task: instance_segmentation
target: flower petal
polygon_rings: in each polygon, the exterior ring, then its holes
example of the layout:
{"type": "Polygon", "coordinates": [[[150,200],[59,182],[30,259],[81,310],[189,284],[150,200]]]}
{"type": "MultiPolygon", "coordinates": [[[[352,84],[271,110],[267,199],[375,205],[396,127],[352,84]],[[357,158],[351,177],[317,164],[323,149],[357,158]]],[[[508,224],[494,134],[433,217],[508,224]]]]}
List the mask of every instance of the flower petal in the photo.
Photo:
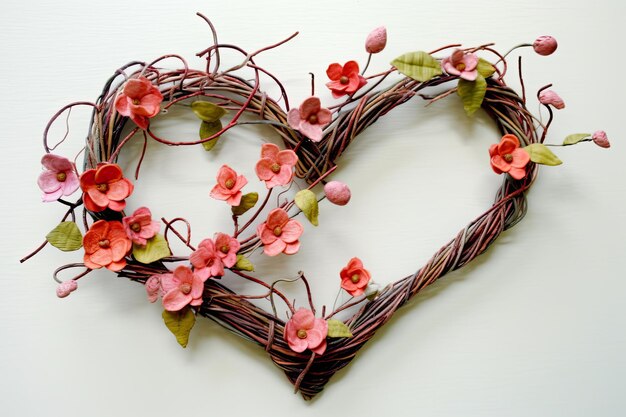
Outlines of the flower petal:
{"type": "Polygon", "coordinates": [[[270,169],[274,162],[268,158],[261,158],[257,163],[255,167],[256,174],[260,180],[265,181],[271,179],[274,175],[273,171],[270,169]]]}
{"type": "Polygon", "coordinates": [[[273,231],[276,227],[283,227],[289,221],[289,217],[287,213],[284,209],[280,208],[276,208],[271,211],[268,215],[266,223],[268,228],[273,231]]]}
{"type": "Polygon", "coordinates": [[[290,321],[297,330],[302,329],[308,330],[314,327],[315,320],[315,316],[311,311],[304,308],[299,308],[293,315],[290,321]]]}
{"type": "Polygon", "coordinates": [[[134,187],[130,181],[124,178],[118,181],[112,182],[108,184],[108,189],[106,193],[107,197],[112,200],[119,201],[124,199],[128,197],[131,193],[134,187]]]}
{"type": "Polygon", "coordinates": [[[492,168],[495,172],[499,174],[503,172],[507,172],[509,171],[511,167],[509,163],[504,160],[500,155],[496,155],[491,158],[491,164],[492,168]]]}
{"type": "Polygon", "coordinates": [[[109,182],[117,181],[123,178],[123,173],[121,168],[116,164],[105,164],[99,167],[98,167],[95,173],[95,183],[98,184],[111,183],[109,182]]]}
{"type": "Polygon", "coordinates": [[[323,339],[321,343],[316,347],[310,349],[318,355],[322,355],[325,351],[327,347],[327,343],[326,339],[323,339]]]}
{"type": "Polygon", "coordinates": [[[144,96],[150,92],[152,85],[144,76],[140,78],[134,78],[127,81],[123,89],[123,93],[132,99],[140,99],[144,96]]]}
{"type": "Polygon", "coordinates": [[[45,193],[52,193],[56,191],[61,189],[61,184],[57,178],[57,172],[53,171],[43,171],[39,176],[37,182],[40,189],[45,193]]]}
{"type": "Polygon", "coordinates": [[[528,152],[521,148],[515,149],[512,153],[513,160],[510,165],[514,168],[522,168],[526,166],[530,160],[530,156],[528,152]]]}
{"type": "Polygon", "coordinates": [[[100,248],[90,255],[89,258],[93,263],[105,266],[113,262],[113,256],[111,248],[100,248]]]}
{"type": "Polygon", "coordinates": [[[294,241],[296,242],[286,244],[286,246],[284,250],[282,251],[287,255],[292,255],[298,252],[300,246],[300,242],[298,241],[294,241]]]}
{"type": "Polygon", "coordinates": [[[316,115],[321,107],[321,103],[319,97],[312,96],[303,101],[299,108],[301,115],[300,114],[301,119],[308,120],[311,115],[316,115]]]}
{"type": "Polygon", "coordinates": [[[500,155],[505,155],[503,154],[511,153],[520,146],[519,140],[515,135],[511,134],[507,134],[502,137],[499,147],[499,151],[500,155]]]}
{"type": "Polygon", "coordinates": [[[313,328],[309,330],[307,330],[307,338],[306,336],[307,343],[309,348],[314,348],[318,347],[325,338],[325,336],[319,329],[313,328]]]}
{"type": "Polygon", "coordinates": [[[336,63],[333,63],[328,66],[326,73],[329,79],[334,80],[338,80],[342,77],[343,68],[340,64],[336,63]]]}
{"type": "Polygon", "coordinates": [[[67,158],[53,154],[49,153],[42,156],[41,162],[44,167],[49,170],[60,172],[65,171],[69,171],[73,170],[73,165],[67,158]]]}
{"type": "Polygon", "coordinates": [[[192,297],[188,294],[186,295],[176,287],[163,296],[162,302],[165,309],[169,311],[178,311],[187,305],[192,301],[192,297]]]}
{"type": "Polygon", "coordinates": [[[279,239],[277,239],[272,243],[268,245],[264,245],[264,253],[268,256],[276,256],[283,252],[283,251],[286,247],[286,243],[279,239]]]}
{"type": "Polygon", "coordinates": [[[265,143],[262,145],[261,152],[261,158],[268,158],[272,160],[274,160],[276,156],[280,150],[278,146],[272,143],[265,143]]]}
{"type": "Polygon", "coordinates": [[[319,142],[322,138],[322,128],[317,124],[310,124],[309,122],[303,121],[300,126],[300,132],[309,139],[314,142],[319,142]]]}
{"type": "Polygon", "coordinates": [[[287,119],[288,125],[295,129],[299,129],[300,124],[301,122],[301,118],[299,110],[295,108],[293,108],[288,112],[287,119]]]}
{"type": "Polygon", "coordinates": [[[297,163],[298,159],[297,155],[296,154],[293,150],[283,150],[279,152],[278,152],[276,156],[276,160],[281,166],[286,165],[293,166],[297,163]]]}
{"type": "Polygon", "coordinates": [[[331,111],[325,108],[321,108],[319,112],[317,113],[318,123],[319,125],[324,126],[331,122],[332,118],[332,114],[331,111]]]}
{"type": "Polygon", "coordinates": [[[357,62],[352,60],[347,62],[343,65],[342,75],[346,75],[349,76],[353,74],[358,74],[359,72],[359,66],[357,62]]]}
{"type": "Polygon", "coordinates": [[[286,243],[294,243],[302,235],[303,231],[303,227],[298,221],[294,220],[289,220],[282,228],[282,233],[279,238],[286,243]]]}

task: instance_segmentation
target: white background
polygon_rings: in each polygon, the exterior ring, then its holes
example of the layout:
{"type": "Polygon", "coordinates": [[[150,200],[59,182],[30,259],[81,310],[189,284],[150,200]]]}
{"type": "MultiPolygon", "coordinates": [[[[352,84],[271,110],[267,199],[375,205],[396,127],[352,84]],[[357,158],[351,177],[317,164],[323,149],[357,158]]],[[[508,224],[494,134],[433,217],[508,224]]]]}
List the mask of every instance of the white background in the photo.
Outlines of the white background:
{"type": "MultiPolygon", "coordinates": [[[[623,102],[625,5],[617,0],[501,1],[382,1],[251,2],[170,1],[42,2],[4,0],[0,14],[3,93],[0,103],[3,210],[1,218],[0,339],[0,408],[6,416],[271,415],[574,416],[621,416],[625,407],[626,349],[626,280],[622,266],[626,236],[623,102]],[[36,181],[43,152],[40,137],[47,120],[65,103],[96,98],[105,80],[120,66],[133,59],[149,61],[165,53],[179,53],[194,67],[203,68],[194,54],[210,44],[209,30],[194,12],[203,11],[217,26],[221,40],[253,51],[300,30],[300,35],[289,44],[260,56],[256,61],[283,79],[294,105],[310,94],[308,72],[316,73],[317,93],[326,105],[334,103],[323,85],[327,64],[355,59],[364,64],[363,39],[372,28],[386,24],[389,34],[388,48],[374,59],[370,72],[384,70],[393,57],[412,50],[430,50],[457,41],[469,46],[495,41],[500,51],[548,33],[560,40],[557,54],[542,58],[528,49],[522,51],[530,110],[536,111],[535,90],[551,82],[568,106],[558,113],[547,141],[557,143],[567,134],[606,129],[613,145],[608,152],[589,143],[555,151],[565,163],[559,167],[543,167],[529,198],[528,216],[471,265],[437,283],[404,307],[347,368],[338,373],[314,402],[304,402],[261,349],[235,337],[208,320],[199,320],[187,349],[181,349],[161,322],[161,306],[147,303],[143,288],[102,270],[87,276],[68,299],[58,300],[50,273],[65,262],[80,262],[82,251],[66,254],[49,247],[24,265],[17,260],[36,247],[64,213],[61,205],[41,203],[36,181]]],[[[355,197],[345,209],[323,204],[319,228],[306,227],[299,255],[268,260],[256,254],[257,273],[269,280],[292,277],[302,268],[312,282],[316,304],[332,305],[339,283],[338,272],[351,256],[361,257],[377,282],[386,283],[412,273],[469,221],[488,208],[501,179],[489,169],[487,149],[499,136],[485,115],[466,119],[455,96],[426,109],[417,99],[395,110],[357,139],[345,156],[335,178],[349,183],[355,197]]],[[[249,191],[263,191],[252,170],[262,140],[275,140],[268,131],[245,128],[232,131],[210,156],[197,147],[177,149],[151,144],[135,194],[128,200],[131,209],[146,204],[159,216],[188,218],[193,226],[195,243],[219,230],[229,231],[228,208],[207,196],[219,166],[226,162],[250,178],[249,191]]],[[[73,112],[69,140],[57,151],[72,158],[79,150],[87,128],[87,110],[73,112]]],[[[154,120],[155,129],[181,140],[194,139],[196,126],[190,122],[175,126],[162,118],[154,120]]],[[[137,148],[130,146],[122,165],[131,173],[137,148]]],[[[240,58],[230,54],[223,59],[233,66],[240,58]]],[[[514,56],[509,81],[516,86],[514,56]]],[[[284,290],[303,300],[295,286],[284,290]]]]}

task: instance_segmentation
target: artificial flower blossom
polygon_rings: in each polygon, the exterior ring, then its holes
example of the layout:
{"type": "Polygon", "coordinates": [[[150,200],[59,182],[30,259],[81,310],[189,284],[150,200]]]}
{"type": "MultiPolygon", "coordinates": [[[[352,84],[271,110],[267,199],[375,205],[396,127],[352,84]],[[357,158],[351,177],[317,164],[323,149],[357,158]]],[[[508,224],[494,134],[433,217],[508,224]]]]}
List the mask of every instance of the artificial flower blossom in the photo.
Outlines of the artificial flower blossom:
{"type": "Polygon", "coordinates": [[[224,266],[221,258],[218,254],[214,241],[210,239],[203,239],[200,243],[195,251],[190,254],[190,262],[194,268],[194,272],[202,278],[206,280],[210,277],[224,276],[224,266]]]}
{"type": "Polygon", "coordinates": [[[319,355],[321,355],[325,352],[327,345],[326,339],[328,332],[328,325],[326,321],[320,318],[315,318],[314,314],[309,310],[302,308],[295,312],[291,318],[286,324],[284,330],[284,339],[292,350],[299,353],[309,349],[319,355]]]}
{"type": "Polygon", "coordinates": [[[67,158],[48,153],[42,157],[41,162],[46,170],[41,173],[38,178],[38,185],[43,192],[42,199],[45,202],[57,201],[61,196],[66,196],[70,195],[78,189],[79,185],[78,177],[74,169],[74,165],[67,158]]]}
{"type": "Polygon", "coordinates": [[[167,274],[162,274],[160,278],[161,285],[163,292],[162,302],[165,309],[173,312],[178,311],[188,305],[197,306],[202,304],[202,297],[204,289],[204,284],[205,280],[195,273],[188,267],[184,265],[180,265],[175,269],[173,273],[167,274]]]}
{"type": "Polygon", "coordinates": [[[331,81],[325,84],[331,91],[334,98],[339,98],[347,94],[353,94],[367,83],[366,79],[360,75],[358,62],[353,61],[348,61],[342,66],[337,63],[330,64],[326,71],[328,77],[331,81]]]}
{"type": "Polygon", "coordinates": [[[539,95],[539,102],[547,106],[552,105],[556,109],[561,109],[565,108],[565,104],[563,100],[557,93],[552,90],[543,90],[539,95]]]}
{"type": "Polygon", "coordinates": [[[210,196],[219,200],[225,200],[230,206],[236,206],[240,204],[242,196],[241,188],[242,188],[247,184],[247,180],[243,175],[239,175],[231,168],[227,165],[223,165],[218,172],[217,179],[217,183],[210,192],[210,196]]]}
{"type": "Polygon", "coordinates": [[[125,199],[131,194],[134,188],[133,184],[127,179],[123,177],[122,169],[117,164],[105,163],[100,163],[97,168],[85,171],[80,177],[80,186],[83,192],[83,201],[87,209],[93,212],[100,212],[108,208],[115,211],[123,211],[126,205],[125,199]]]}
{"type": "Polygon", "coordinates": [[[83,245],[85,250],[84,259],[84,263],[87,268],[94,269],[98,269],[104,267],[112,271],[119,271],[126,266],[126,262],[125,257],[129,252],[132,246],[131,242],[127,235],[121,222],[115,221],[97,220],[89,229],[83,238],[83,245]]]}
{"type": "Polygon", "coordinates": [[[364,293],[371,278],[370,273],[364,267],[362,262],[359,258],[355,257],[348,262],[347,266],[342,269],[340,273],[341,280],[341,287],[354,297],[358,296],[364,293]]]}
{"type": "Polygon", "coordinates": [[[495,173],[500,174],[505,172],[510,174],[513,178],[518,180],[523,178],[526,174],[525,167],[530,160],[530,156],[526,150],[520,148],[520,143],[517,137],[512,134],[506,134],[501,139],[500,143],[491,145],[489,152],[491,160],[491,166],[495,173]]]}
{"type": "Polygon", "coordinates": [[[295,129],[314,142],[319,142],[322,138],[322,128],[330,122],[332,118],[330,110],[321,107],[321,103],[319,98],[312,96],[303,101],[299,109],[293,108],[289,111],[287,119],[290,126],[295,129]]]}
{"type": "Polygon", "coordinates": [[[258,226],[257,230],[257,234],[260,238],[264,246],[264,253],[269,256],[275,256],[281,253],[289,255],[294,254],[299,250],[300,243],[298,239],[303,232],[303,227],[298,221],[289,219],[288,213],[283,208],[276,208],[269,213],[266,221],[258,226]]]}
{"type": "Polygon", "coordinates": [[[441,64],[443,69],[447,74],[460,76],[459,77],[468,81],[475,81],[477,77],[478,73],[476,68],[479,60],[476,54],[472,53],[467,53],[457,48],[450,56],[443,59],[441,64]]]}
{"type": "Polygon", "coordinates": [[[293,169],[299,159],[293,150],[281,150],[277,145],[270,143],[264,143],[261,149],[261,158],[256,165],[255,170],[259,179],[265,182],[268,189],[278,185],[284,186],[290,183],[293,177],[293,169]]]}
{"type": "Polygon", "coordinates": [[[147,245],[147,240],[152,238],[158,233],[160,226],[158,222],[152,220],[151,211],[145,207],[140,207],[130,216],[123,217],[122,222],[128,236],[135,244],[143,246],[147,245]]]}
{"type": "Polygon", "coordinates": [[[160,110],[160,105],[163,99],[161,92],[145,77],[129,79],[124,86],[122,91],[117,97],[115,101],[115,108],[120,115],[129,117],[142,129],[147,129],[149,121],[148,119],[157,115],[160,110]]]}
{"type": "Polygon", "coordinates": [[[240,247],[239,241],[235,238],[227,234],[223,233],[216,233],[215,237],[214,237],[216,253],[225,267],[229,268],[235,265],[237,261],[237,252],[240,247]]]}

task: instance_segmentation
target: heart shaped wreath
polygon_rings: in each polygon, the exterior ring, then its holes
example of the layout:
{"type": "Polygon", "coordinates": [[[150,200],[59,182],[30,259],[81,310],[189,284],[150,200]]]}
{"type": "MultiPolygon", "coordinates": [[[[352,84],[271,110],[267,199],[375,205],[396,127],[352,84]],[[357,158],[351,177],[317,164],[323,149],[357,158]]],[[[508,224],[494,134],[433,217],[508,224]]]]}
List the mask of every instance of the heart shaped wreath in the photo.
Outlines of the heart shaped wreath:
{"type": "MultiPolygon", "coordinates": [[[[522,44],[501,55],[490,43],[472,48],[449,45],[430,52],[410,52],[397,57],[388,69],[366,77],[372,55],[384,49],[388,37],[383,27],[374,30],[366,39],[367,63],[363,72],[356,61],[329,64],[327,86],[338,103],[325,109],[314,93],[296,108],[290,108],[285,88],[275,76],[255,63],[255,58],[262,52],[276,47],[296,36],[251,53],[233,45],[219,43],[213,23],[199,14],[209,24],[215,42],[197,55],[206,59],[205,70],[190,69],[182,57],[168,54],[149,63],[133,62],[116,70],[95,102],[72,102],[55,114],[44,131],[43,171],[38,180],[45,201],[61,203],[69,207],[60,224],[46,236],[46,241],[22,262],[41,250],[48,243],[64,251],[84,249],[83,262],[63,266],[54,271],[58,297],[65,297],[77,288],[77,281],[95,269],[106,268],[145,286],[150,302],[162,298],[164,322],[184,348],[197,315],[210,318],[228,330],[263,347],[306,400],[318,394],[334,373],[348,364],[364,344],[416,293],[447,273],[464,266],[487,249],[503,231],[520,222],[526,211],[525,194],[537,176],[537,164],[557,165],[561,162],[544,142],[555,110],[565,107],[561,98],[547,86],[538,90],[538,99],[549,115],[546,123],[526,109],[526,96],[520,63],[521,96],[503,81],[508,69],[506,56],[518,47],[531,47],[541,55],[549,55],[558,47],[554,38],[544,35],[531,44],[522,44]],[[303,227],[296,217],[302,214],[316,226],[320,200],[345,205],[351,197],[349,187],[337,181],[326,182],[344,151],[356,136],[388,112],[418,95],[430,103],[458,93],[468,116],[481,108],[491,116],[504,137],[487,150],[494,173],[505,175],[491,208],[467,225],[416,272],[380,289],[375,285],[362,261],[355,257],[339,273],[340,285],[352,298],[329,313],[324,307],[318,316],[305,275],[300,271],[298,278],[306,287],[308,299],[298,308],[273,284],[253,275],[253,259],[260,248],[266,257],[298,252],[303,227]],[[144,148],[137,165],[137,176],[149,138],[168,145],[203,145],[207,152],[231,128],[251,122],[270,126],[284,141],[285,150],[269,143],[263,144],[255,171],[268,190],[260,204],[258,193],[242,193],[248,180],[226,164],[220,168],[210,195],[231,205],[234,233],[218,233],[192,246],[190,225],[184,218],[162,219],[164,231],[146,206],[126,214],[126,201],[135,187],[116,162],[125,145],[137,137],[144,139],[144,148]],[[82,172],[69,159],[51,152],[47,134],[54,121],[77,105],[93,107],[82,172]],[[166,117],[168,108],[187,104],[201,121],[198,141],[180,142],[162,138],[149,127],[151,117],[166,117]],[[294,173],[310,184],[291,200],[269,204],[272,193],[292,184],[294,173]],[[258,285],[261,293],[250,295],[236,294],[219,281],[227,273],[258,285]],[[222,71],[219,53],[226,49],[237,51],[245,57],[241,64],[222,71]],[[280,99],[274,100],[261,90],[260,76],[269,77],[280,89],[280,99]],[[167,234],[175,234],[189,249],[189,254],[172,255],[167,234]],[[155,66],[165,58],[178,58],[183,67],[168,71],[155,66]],[[86,269],[65,282],[57,277],[62,270],[78,267],[86,269]],[[405,75],[387,87],[376,90],[385,79],[399,72],[405,75]],[[266,311],[249,300],[264,299],[271,301],[272,311],[266,311]],[[284,318],[277,314],[276,302],[284,303],[291,314],[284,318]],[[74,203],[63,199],[81,188],[82,194],[74,203]],[[347,320],[335,319],[340,312],[355,312],[347,320]],[[240,70],[252,70],[252,82],[240,75],[240,70]],[[186,224],[186,234],[174,228],[177,222],[186,224]],[[425,94],[443,84],[447,87],[433,95],[425,94]],[[255,121],[242,121],[243,114],[255,115],[255,121]],[[82,222],[76,222],[76,212],[82,205],[82,222]],[[228,112],[235,113],[224,126],[222,120],[228,112]],[[319,182],[325,184],[323,193],[314,191],[319,182]],[[77,223],[83,223],[84,237],[77,223]]],[[[602,147],[610,146],[605,132],[569,135],[560,146],[591,141],[602,147]]]]}

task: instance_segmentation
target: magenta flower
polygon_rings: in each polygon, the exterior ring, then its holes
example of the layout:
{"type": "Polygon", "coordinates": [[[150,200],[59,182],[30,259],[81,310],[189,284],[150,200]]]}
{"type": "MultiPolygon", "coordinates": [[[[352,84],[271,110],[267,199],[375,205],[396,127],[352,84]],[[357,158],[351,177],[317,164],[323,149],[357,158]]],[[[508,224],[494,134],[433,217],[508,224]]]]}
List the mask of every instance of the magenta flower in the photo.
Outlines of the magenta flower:
{"type": "Polygon", "coordinates": [[[315,318],[313,313],[308,309],[300,308],[291,318],[286,324],[284,330],[284,339],[292,350],[299,353],[309,349],[321,356],[325,351],[327,346],[326,339],[328,332],[328,325],[326,321],[319,318],[315,318]]]}
{"type": "Polygon", "coordinates": [[[387,32],[385,27],[381,26],[371,31],[368,35],[366,39],[365,46],[366,51],[371,54],[375,54],[381,52],[385,48],[387,41],[387,32]]]}
{"type": "Polygon", "coordinates": [[[289,111],[287,120],[290,126],[295,129],[300,131],[304,135],[314,142],[319,142],[322,138],[322,127],[330,123],[332,118],[330,110],[321,107],[320,99],[312,96],[303,101],[298,110],[293,108],[289,111]]]}
{"type": "Polygon", "coordinates": [[[357,62],[353,61],[348,61],[342,66],[337,63],[330,64],[326,71],[328,77],[331,81],[325,84],[331,91],[334,98],[339,98],[347,94],[352,94],[365,85],[367,81],[359,72],[359,66],[357,62]]]}
{"type": "Polygon", "coordinates": [[[268,189],[278,185],[284,186],[291,182],[293,175],[293,169],[299,159],[293,150],[280,150],[277,145],[270,143],[264,143],[261,149],[261,158],[257,163],[255,169],[259,179],[265,182],[268,189]]]}
{"type": "Polygon", "coordinates": [[[195,273],[188,267],[184,265],[180,265],[170,274],[162,274],[160,279],[164,294],[162,299],[163,305],[166,310],[174,312],[180,310],[188,305],[197,306],[202,305],[202,298],[204,287],[204,280],[199,275],[195,273]]]}
{"type": "Polygon", "coordinates": [[[148,119],[157,115],[160,110],[160,105],[163,99],[161,92],[145,77],[129,79],[124,86],[122,91],[117,97],[115,101],[115,108],[120,115],[129,117],[142,129],[147,129],[149,121],[148,119]]]}
{"type": "Polygon", "coordinates": [[[233,266],[237,261],[237,252],[240,247],[239,241],[235,238],[227,234],[221,233],[216,233],[215,238],[215,243],[216,253],[225,267],[229,268],[233,266]]]}
{"type": "Polygon", "coordinates": [[[477,71],[478,58],[476,54],[472,53],[467,53],[457,48],[450,56],[443,59],[441,65],[445,72],[451,75],[456,75],[463,79],[470,81],[476,80],[478,72],[477,71]]]}
{"type": "Polygon", "coordinates": [[[565,104],[561,97],[557,93],[552,90],[544,90],[539,93],[539,102],[547,106],[547,105],[551,105],[557,109],[561,109],[565,108],[565,104]]]}
{"type": "Polygon", "coordinates": [[[78,175],[75,172],[73,163],[66,158],[52,154],[45,154],[40,161],[46,170],[39,175],[38,184],[43,193],[42,198],[43,202],[49,202],[58,200],[62,196],[66,196],[70,195],[78,189],[79,185],[78,175]]]}
{"type": "Polygon", "coordinates": [[[535,40],[533,44],[533,48],[537,54],[545,56],[550,55],[556,51],[558,44],[555,38],[551,36],[540,36],[535,40]]]}
{"type": "Polygon", "coordinates": [[[303,227],[298,221],[289,219],[287,212],[281,208],[276,208],[269,213],[266,221],[258,226],[257,230],[257,234],[260,238],[264,246],[264,253],[269,256],[275,256],[281,253],[289,255],[294,254],[299,250],[300,243],[298,239],[303,232],[303,227]]]}
{"type": "Polygon", "coordinates": [[[194,268],[194,272],[203,279],[205,280],[211,277],[224,276],[224,266],[221,258],[218,254],[214,241],[210,239],[203,239],[200,243],[195,251],[190,254],[190,261],[194,268]]]}
{"type": "Polygon", "coordinates": [[[239,175],[231,168],[227,165],[223,165],[220,169],[217,176],[217,183],[210,193],[210,196],[219,200],[225,200],[230,206],[236,206],[240,204],[242,196],[241,188],[242,188],[247,184],[247,180],[243,175],[239,175]]]}
{"type": "Polygon", "coordinates": [[[340,273],[341,281],[341,287],[354,297],[358,296],[364,293],[371,278],[369,271],[364,268],[362,261],[358,258],[354,256],[349,262],[346,267],[343,268],[340,273]]]}
{"type": "Polygon", "coordinates": [[[608,148],[610,147],[610,143],[606,133],[603,131],[597,131],[593,133],[592,138],[593,142],[597,145],[603,148],[608,148]]]}
{"type": "Polygon", "coordinates": [[[145,282],[145,287],[147,294],[149,302],[154,303],[158,298],[158,297],[163,295],[163,292],[161,284],[161,275],[153,275],[145,282]]]}
{"type": "Polygon", "coordinates": [[[145,207],[140,207],[130,216],[124,217],[122,220],[125,230],[128,236],[135,244],[143,246],[147,245],[147,240],[153,237],[158,233],[160,226],[158,222],[151,219],[151,211],[145,207]]]}

